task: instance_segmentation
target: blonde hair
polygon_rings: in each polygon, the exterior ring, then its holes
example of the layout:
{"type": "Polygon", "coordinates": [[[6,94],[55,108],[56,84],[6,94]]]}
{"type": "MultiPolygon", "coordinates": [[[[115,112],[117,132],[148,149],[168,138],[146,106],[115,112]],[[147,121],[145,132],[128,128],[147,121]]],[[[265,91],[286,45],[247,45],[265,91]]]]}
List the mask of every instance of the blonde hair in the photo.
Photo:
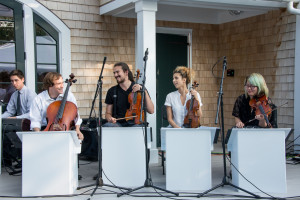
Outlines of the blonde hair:
{"type": "MultiPolygon", "coordinates": [[[[262,96],[265,95],[268,99],[269,95],[269,90],[266,84],[265,80],[261,74],[257,73],[253,73],[246,77],[246,78],[244,82],[244,87],[247,83],[247,82],[254,86],[256,86],[258,89],[258,96],[262,96]]],[[[244,88],[246,97],[248,97],[247,88],[244,88]]]]}
{"type": "Polygon", "coordinates": [[[175,70],[174,69],[173,74],[178,73],[183,77],[181,78],[186,78],[186,85],[188,85],[191,81],[192,77],[193,79],[194,73],[191,69],[184,66],[177,66],[175,70]]]}

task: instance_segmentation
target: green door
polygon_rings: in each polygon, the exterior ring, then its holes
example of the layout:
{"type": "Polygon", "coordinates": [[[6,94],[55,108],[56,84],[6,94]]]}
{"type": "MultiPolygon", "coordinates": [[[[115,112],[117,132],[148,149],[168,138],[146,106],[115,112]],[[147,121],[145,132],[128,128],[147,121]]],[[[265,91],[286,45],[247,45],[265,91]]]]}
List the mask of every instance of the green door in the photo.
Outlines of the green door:
{"type": "Polygon", "coordinates": [[[178,66],[187,66],[188,62],[188,40],[187,36],[183,36],[170,34],[162,34],[158,33],[156,36],[156,84],[157,100],[156,98],[157,105],[156,109],[157,135],[157,147],[161,146],[160,137],[160,128],[163,126],[167,126],[169,122],[164,121],[162,126],[161,108],[164,104],[167,94],[175,90],[175,88],[172,81],[173,77],[173,70],[178,66]]]}

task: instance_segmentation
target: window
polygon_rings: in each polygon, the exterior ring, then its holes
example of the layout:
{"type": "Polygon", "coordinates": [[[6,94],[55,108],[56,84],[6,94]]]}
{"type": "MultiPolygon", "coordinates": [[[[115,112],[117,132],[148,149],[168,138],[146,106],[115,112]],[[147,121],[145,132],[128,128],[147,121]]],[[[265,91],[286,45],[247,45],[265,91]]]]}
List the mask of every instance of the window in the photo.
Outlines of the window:
{"type": "Polygon", "coordinates": [[[42,85],[43,79],[45,75],[49,72],[59,72],[58,43],[58,35],[57,31],[41,18],[35,14],[34,13],[35,31],[35,44],[36,66],[36,78],[37,82],[36,86],[37,90],[37,94],[43,90],[42,85]]]}
{"type": "Polygon", "coordinates": [[[60,73],[64,76],[69,75],[71,70],[70,30],[57,16],[38,2],[34,0],[0,0],[0,97],[3,92],[5,93],[10,83],[8,76],[11,70],[18,69],[22,70],[25,76],[26,85],[33,89],[38,93],[42,90],[42,82],[44,74],[50,71],[55,71],[60,73]]]}
{"type": "Polygon", "coordinates": [[[22,5],[18,3],[8,1],[0,0],[0,100],[2,100],[7,104],[14,89],[10,83],[9,74],[12,70],[16,69],[20,69],[24,72],[24,37],[22,19],[22,5]]]}

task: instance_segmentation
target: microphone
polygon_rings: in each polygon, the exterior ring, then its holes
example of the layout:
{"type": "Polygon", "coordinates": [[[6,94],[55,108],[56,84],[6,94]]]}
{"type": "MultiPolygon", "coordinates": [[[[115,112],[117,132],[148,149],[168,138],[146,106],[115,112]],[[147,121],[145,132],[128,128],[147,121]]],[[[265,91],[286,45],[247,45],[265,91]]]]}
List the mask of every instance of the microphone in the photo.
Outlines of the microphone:
{"type": "Polygon", "coordinates": [[[102,68],[100,73],[99,80],[99,82],[102,77],[103,79],[102,75],[105,63],[106,63],[106,57],[104,57],[102,68]]]}
{"type": "Polygon", "coordinates": [[[223,58],[223,67],[224,65],[226,70],[227,64],[227,59],[225,55],[223,58]]]}
{"type": "Polygon", "coordinates": [[[147,61],[148,57],[148,47],[145,52],[145,55],[143,60],[146,61],[147,61]]]}

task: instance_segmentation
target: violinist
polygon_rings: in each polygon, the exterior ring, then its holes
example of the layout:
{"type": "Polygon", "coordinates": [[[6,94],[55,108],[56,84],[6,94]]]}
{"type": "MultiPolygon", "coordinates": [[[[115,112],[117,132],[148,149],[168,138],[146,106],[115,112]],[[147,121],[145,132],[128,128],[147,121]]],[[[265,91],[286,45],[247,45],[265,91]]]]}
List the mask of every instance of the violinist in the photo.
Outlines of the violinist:
{"type": "Polygon", "coordinates": [[[256,127],[265,128],[270,127],[277,128],[276,113],[274,111],[276,107],[272,102],[269,96],[269,91],[266,83],[262,75],[258,73],[253,73],[245,79],[244,84],[244,89],[245,93],[241,95],[236,99],[232,113],[235,118],[235,123],[237,128],[250,127],[256,127]],[[265,99],[266,102],[263,102],[267,105],[264,108],[265,110],[268,109],[271,111],[266,117],[261,113],[257,113],[257,108],[250,105],[252,101],[261,103],[258,99],[265,99]],[[266,122],[269,121],[269,124],[266,122]]]}
{"type": "MultiPolygon", "coordinates": [[[[50,104],[56,101],[62,100],[63,99],[64,87],[64,82],[61,74],[54,72],[48,72],[44,78],[43,81],[43,87],[45,90],[36,96],[36,97],[32,103],[30,110],[31,129],[34,131],[41,131],[41,129],[43,129],[47,126],[47,122],[46,118],[47,114],[47,109],[50,104]]],[[[77,113],[77,118],[73,121],[75,121],[75,128],[77,133],[78,139],[83,140],[83,135],[80,130],[80,126],[82,122],[82,120],[79,115],[79,113],[77,113]]],[[[69,91],[67,98],[67,101],[74,103],[77,107],[77,103],[75,98],[73,94],[69,91]]]]}
{"type": "MultiPolygon", "coordinates": [[[[116,80],[118,84],[112,87],[108,90],[107,95],[105,101],[106,105],[106,110],[105,117],[108,122],[103,125],[103,127],[125,127],[142,126],[142,124],[136,124],[131,120],[121,119],[125,117],[127,109],[131,106],[128,100],[128,95],[132,92],[137,92],[141,90],[142,86],[134,82],[133,75],[129,68],[127,64],[123,62],[119,62],[114,65],[113,69],[113,73],[116,80]]],[[[146,89],[145,91],[145,104],[147,112],[151,114],[154,113],[154,106],[150,97],[146,89]]]]}
{"type": "Polygon", "coordinates": [[[193,89],[189,92],[187,86],[191,81],[192,73],[191,69],[188,68],[183,66],[178,66],[173,72],[173,83],[174,85],[177,90],[168,94],[166,98],[165,104],[167,113],[167,118],[170,126],[174,128],[179,128],[183,127],[184,121],[184,119],[188,112],[186,107],[186,103],[194,96],[194,100],[198,101],[199,108],[197,111],[197,116],[201,117],[202,116],[202,112],[201,108],[202,104],[200,95],[197,91],[193,89]]]}

